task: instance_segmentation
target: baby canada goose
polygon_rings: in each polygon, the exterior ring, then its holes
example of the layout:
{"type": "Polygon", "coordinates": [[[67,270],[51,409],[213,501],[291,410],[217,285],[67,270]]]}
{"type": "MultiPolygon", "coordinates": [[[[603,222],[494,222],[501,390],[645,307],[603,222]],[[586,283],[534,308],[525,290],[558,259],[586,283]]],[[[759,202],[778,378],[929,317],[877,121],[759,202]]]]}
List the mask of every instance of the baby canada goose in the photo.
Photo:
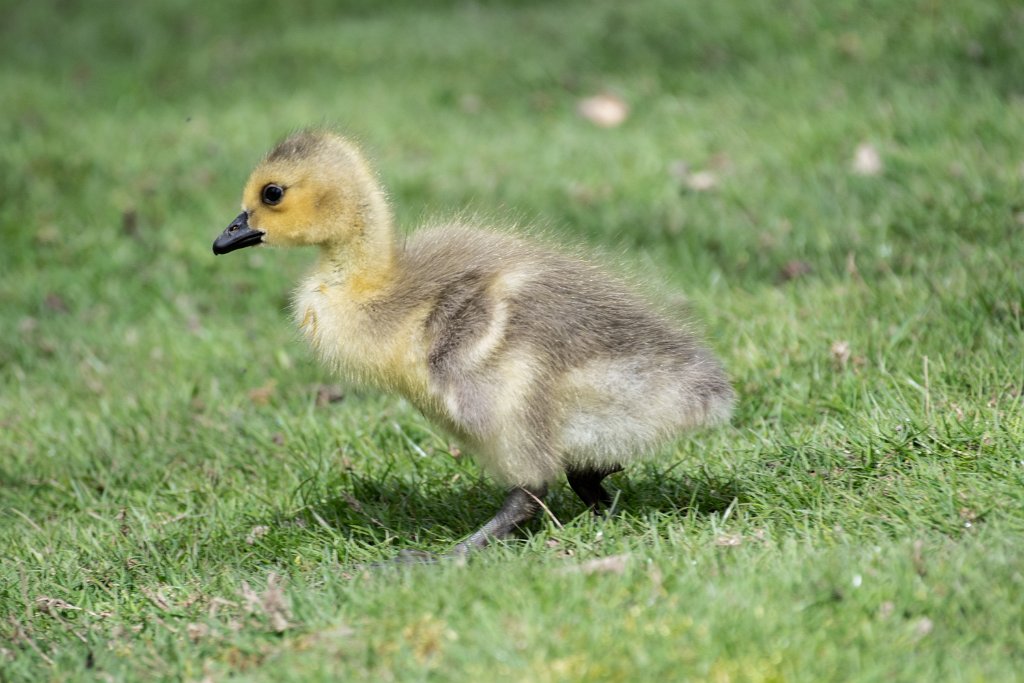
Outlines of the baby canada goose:
{"type": "Polygon", "coordinates": [[[243,192],[242,211],[212,245],[215,255],[254,245],[319,247],[319,261],[294,294],[295,320],[317,355],[329,367],[349,380],[399,393],[460,439],[488,473],[508,488],[507,499],[494,517],[454,549],[457,555],[506,536],[536,514],[549,487],[564,473],[573,491],[593,510],[611,502],[601,480],[679,431],[728,419],[734,392],[720,364],[693,336],[672,324],[617,281],[586,261],[516,237],[454,223],[420,229],[405,240],[397,239],[386,195],[358,149],[343,137],[324,131],[305,131],[283,140],[253,171],[243,192]]]}

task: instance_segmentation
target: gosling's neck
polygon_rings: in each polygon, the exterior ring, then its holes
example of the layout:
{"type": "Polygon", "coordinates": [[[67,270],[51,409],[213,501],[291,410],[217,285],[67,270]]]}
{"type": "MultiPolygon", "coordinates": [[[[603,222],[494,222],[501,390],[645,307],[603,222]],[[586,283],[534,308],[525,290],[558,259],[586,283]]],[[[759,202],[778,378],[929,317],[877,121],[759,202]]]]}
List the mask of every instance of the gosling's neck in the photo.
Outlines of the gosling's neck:
{"type": "Polygon", "coordinates": [[[328,241],[320,246],[320,253],[316,269],[319,274],[327,276],[332,284],[344,286],[357,296],[369,296],[385,287],[394,277],[398,250],[392,213],[381,191],[375,187],[366,196],[354,218],[355,227],[354,234],[346,241],[328,241]]]}

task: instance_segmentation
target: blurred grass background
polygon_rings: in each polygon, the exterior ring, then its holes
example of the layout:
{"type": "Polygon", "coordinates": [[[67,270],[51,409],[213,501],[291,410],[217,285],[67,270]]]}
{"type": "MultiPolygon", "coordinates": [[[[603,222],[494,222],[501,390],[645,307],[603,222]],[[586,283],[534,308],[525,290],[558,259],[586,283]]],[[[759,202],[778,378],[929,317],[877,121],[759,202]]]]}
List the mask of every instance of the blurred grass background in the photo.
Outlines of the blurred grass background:
{"type": "Polygon", "coordinates": [[[440,679],[557,680],[1015,680],[1024,661],[1020,535],[1024,528],[1022,257],[1024,253],[1024,12],[1016,2],[631,2],[160,2],[134,4],[48,0],[8,10],[0,39],[0,544],[0,680],[440,679]],[[492,549],[467,565],[365,573],[358,566],[411,546],[442,552],[487,517],[502,496],[448,440],[400,400],[334,386],[297,340],[287,313],[288,292],[313,255],[252,250],[214,260],[209,242],[235,216],[242,182],[271,144],[294,128],[325,123],[356,136],[377,164],[405,230],[426,218],[462,210],[543,226],[569,243],[586,242],[621,269],[642,274],[670,303],[685,300],[730,370],[742,400],[731,428],[687,437],[654,462],[617,476],[618,514],[592,520],[564,488],[551,496],[551,514],[525,540],[492,549]],[[580,99],[605,93],[629,105],[623,125],[602,129],[578,114],[580,99]],[[865,145],[881,163],[856,172],[853,158],[865,145]]]}

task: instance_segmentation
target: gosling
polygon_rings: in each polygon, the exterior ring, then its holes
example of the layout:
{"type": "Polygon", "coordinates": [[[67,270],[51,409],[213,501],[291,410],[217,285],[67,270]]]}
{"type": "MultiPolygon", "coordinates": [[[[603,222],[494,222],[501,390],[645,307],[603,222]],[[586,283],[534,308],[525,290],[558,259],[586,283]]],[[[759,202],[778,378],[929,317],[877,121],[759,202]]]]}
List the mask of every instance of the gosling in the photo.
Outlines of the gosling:
{"type": "Polygon", "coordinates": [[[213,243],[214,255],[258,245],[319,247],[319,261],[294,294],[295,321],[321,362],[349,381],[398,393],[458,438],[486,472],[509,490],[502,507],[486,524],[455,547],[453,554],[463,554],[503,538],[536,515],[550,486],[564,474],[572,490],[595,512],[612,501],[601,480],[683,430],[724,422],[730,415],[735,394],[719,362],[694,336],[673,324],[618,281],[584,260],[524,239],[455,222],[420,229],[404,240],[398,238],[385,192],[355,145],[334,132],[315,130],[296,133],[277,145],[253,171],[243,191],[242,211],[213,243]]]}

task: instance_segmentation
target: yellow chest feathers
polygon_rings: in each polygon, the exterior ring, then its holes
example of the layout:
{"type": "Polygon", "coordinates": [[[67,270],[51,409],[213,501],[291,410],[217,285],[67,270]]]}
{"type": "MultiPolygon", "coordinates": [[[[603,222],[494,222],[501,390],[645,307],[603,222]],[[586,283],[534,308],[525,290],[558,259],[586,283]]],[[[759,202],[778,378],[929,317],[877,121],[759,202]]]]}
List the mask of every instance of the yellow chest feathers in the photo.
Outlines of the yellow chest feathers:
{"type": "Polygon", "coordinates": [[[314,277],[302,284],[296,293],[294,301],[295,318],[300,330],[321,361],[350,380],[369,385],[395,390],[415,401],[426,396],[428,378],[426,344],[423,322],[427,313],[426,309],[415,309],[398,319],[385,319],[372,315],[371,310],[360,302],[358,297],[345,286],[330,286],[314,277]]]}

